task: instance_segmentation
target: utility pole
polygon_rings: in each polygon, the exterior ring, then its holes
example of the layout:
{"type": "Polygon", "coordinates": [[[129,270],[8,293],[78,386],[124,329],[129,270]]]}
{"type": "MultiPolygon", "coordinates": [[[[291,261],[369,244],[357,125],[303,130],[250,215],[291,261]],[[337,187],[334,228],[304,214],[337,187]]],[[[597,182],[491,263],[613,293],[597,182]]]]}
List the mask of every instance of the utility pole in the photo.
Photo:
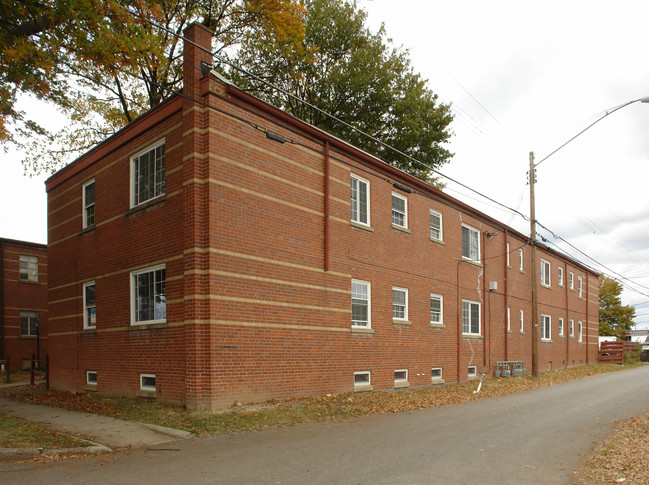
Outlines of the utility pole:
{"type": "Polygon", "coordinates": [[[530,151],[529,158],[529,168],[530,204],[531,259],[532,299],[532,377],[537,379],[539,371],[538,366],[539,336],[538,293],[538,289],[540,282],[537,275],[537,262],[535,200],[535,188],[536,176],[535,166],[539,165],[603,119],[613,113],[625,107],[638,102],[645,103],[649,103],[649,96],[632,100],[606,111],[597,119],[537,163],[534,163],[534,153],[530,151]]]}
{"type": "Polygon", "coordinates": [[[536,242],[535,194],[535,189],[536,175],[534,165],[534,153],[530,151],[529,158],[529,163],[530,209],[531,255],[532,304],[532,377],[537,379],[538,375],[539,322],[538,309],[538,292],[536,242]]]}

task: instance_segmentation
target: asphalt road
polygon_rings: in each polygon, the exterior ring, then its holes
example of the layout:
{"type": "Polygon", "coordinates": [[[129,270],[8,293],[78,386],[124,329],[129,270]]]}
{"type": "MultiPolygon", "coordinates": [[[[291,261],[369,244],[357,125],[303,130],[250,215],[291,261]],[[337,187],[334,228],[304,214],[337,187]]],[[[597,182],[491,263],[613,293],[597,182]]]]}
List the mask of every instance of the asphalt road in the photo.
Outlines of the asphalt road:
{"type": "Polygon", "coordinates": [[[406,413],[365,418],[343,423],[311,424],[282,429],[187,440],[106,457],[90,457],[71,462],[49,464],[9,465],[0,467],[0,483],[40,484],[45,483],[112,483],[306,484],[570,484],[582,455],[611,432],[615,421],[649,412],[649,366],[622,372],[599,376],[516,395],[406,413]]]}

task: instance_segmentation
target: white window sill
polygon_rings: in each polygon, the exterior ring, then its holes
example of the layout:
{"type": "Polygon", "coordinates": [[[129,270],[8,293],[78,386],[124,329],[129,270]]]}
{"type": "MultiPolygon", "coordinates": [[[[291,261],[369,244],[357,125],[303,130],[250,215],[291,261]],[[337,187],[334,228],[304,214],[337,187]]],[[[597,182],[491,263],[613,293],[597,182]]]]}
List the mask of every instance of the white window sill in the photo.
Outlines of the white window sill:
{"type": "Polygon", "coordinates": [[[439,323],[431,322],[430,325],[433,328],[446,328],[446,325],[443,323],[439,323]]]}
{"type": "Polygon", "coordinates": [[[395,382],[394,384],[394,388],[397,389],[406,388],[410,387],[410,383],[407,381],[401,381],[399,382],[395,382]]]}
{"type": "Polygon", "coordinates": [[[463,256],[462,258],[462,262],[463,261],[478,267],[482,267],[483,266],[480,260],[473,260],[469,258],[463,256]]]}
{"type": "Polygon", "coordinates": [[[393,319],[392,323],[395,325],[410,326],[412,325],[411,321],[398,319],[393,319]]]}
{"type": "Polygon", "coordinates": [[[374,232],[374,229],[369,225],[361,223],[354,221],[350,221],[350,226],[353,227],[369,232],[374,232]]]}
{"type": "Polygon", "coordinates": [[[462,336],[462,338],[469,339],[481,339],[484,337],[480,334],[471,334],[463,333],[462,336]]]}
{"type": "Polygon", "coordinates": [[[149,323],[133,323],[129,326],[129,330],[132,331],[145,330],[164,329],[168,327],[166,320],[161,321],[153,321],[149,323]]]}
{"type": "Polygon", "coordinates": [[[374,334],[374,329],[373,329],[369,327],[362,327],[352,326],[351,329],[351,333],[362,334],[374,334]]]}
{"type": "Polygon", "coordinates": [[[411,230],[406,227],[397,225],[396,224],[392,224],[392,228],[398,231],[403,232],[409,234],[411,233],[411,230]]]}
{"type": "Polygon", "coordinates": [[[431,242],[432,242],[439,245],[444,246],[445,246],[445,241],[432,237],[430,237],[431,242]]]}

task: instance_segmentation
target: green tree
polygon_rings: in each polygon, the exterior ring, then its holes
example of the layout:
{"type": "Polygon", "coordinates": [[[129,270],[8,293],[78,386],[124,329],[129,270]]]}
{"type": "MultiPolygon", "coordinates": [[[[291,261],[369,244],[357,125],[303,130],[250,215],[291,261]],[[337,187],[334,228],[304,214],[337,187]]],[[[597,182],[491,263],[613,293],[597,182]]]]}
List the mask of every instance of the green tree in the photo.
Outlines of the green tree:
{"type": "Polygon", "coordinates": [[[307,11],[304,21],[306,31],[302,45],[288,45],[282,38],[261,36],[254,32],[247,36],[239,52],[237,63],[256,77],[273,84],[296,97],[298,101],[251,77],[231,69],[229,75],[236,83],[258,96],[302,119],[360,147],[405,171],[430,183],[436,180],[431,170],[373,141],[344,125],[305,105],[304,101],[334,116],[408,155],[436,168],[449,161],[452,155],[443,145],[451,136],[449,125],[452,119],[449,105],[439,103],[437,97],[426,85],[427,81],[412,69],[408,52],[392,46],[382,26],[375,34],[365,27],[366,13],[358,9],[355,1],[325,0],[303,0],[307,11]]]}
{"type": "Polygon", "coordinates": [[[621,284],[615,280],[602,275],[599,280],[599,332],[601,336],[614,336],[623,341],[634,324],[633,318],[635,318],[635,309],[630,306],[623,306],[620,298],[623,288],[621,284]]]}
{"type": "Polygon", "coordinates": [[[146,110],[158,104],[182,86],[182,41],[175,35],[153,26],[152,21],[179,35],[192,21],[199,21],[215,31],[213,50],[219,52],[238,45],[245,36],[272,36],[290,45],[301,40],[304,29],[300,16],[304,10],[297,0],[20,0],[0,3],[0,140],[6,148],[11,143],[29,154],[23,162],[27,171],[52,171],[62,166],[71,158],[112,134],[146,110]],[[70,123],[59,132],[49,133],[34,120],[29,119],[15,107],[20,93],[51,101],[69,117],[70,123]]]}

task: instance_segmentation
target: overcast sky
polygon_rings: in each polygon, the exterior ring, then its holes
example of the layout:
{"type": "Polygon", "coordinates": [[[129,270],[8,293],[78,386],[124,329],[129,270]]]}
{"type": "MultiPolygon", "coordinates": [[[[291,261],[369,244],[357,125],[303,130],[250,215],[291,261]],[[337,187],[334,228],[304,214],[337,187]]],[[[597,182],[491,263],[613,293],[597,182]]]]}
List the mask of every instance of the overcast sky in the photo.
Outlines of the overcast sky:
{"type": "MultiPolygon", "coordinates": [[[[368,13],[370,25],[376,28],[382,21],[394,43],[410,49],[413,66],[429,80],[429,86],[443,102],[452,104],[455,118],[452,128],[455,134],[448,148],[456,155],[441,172],[506,205],[529,215],[529,189],[526,182],[530,150],[535,152],[537,162],[614,107],[649,95],[649,65],[646,54],[649,1],[554,1],[536,2],[510,1],[364,0],[359,3],[368,13]]],[[[537,167],[536,204],[538,221],[585,253],[581,255],[544,230],[538,232],[554,246],[607,275],[623,275],[637,291],[624,290],[623,301],[636,306],[638,327],[649,326],[649,200],[646,180],[649,170],[649,104],[634,103],[607,117],[537,167]]],[[[8,154],[0,165],[0,236],[46,243],[46,203],[43,183],[46,177],[24,178],[19,154],[8,154]]],[[[530,223],[449,182],[446,191],[527,235],[530,223]]],[[[62,119],[49,115],[49,122],[55,126],[62,119]]]]}

